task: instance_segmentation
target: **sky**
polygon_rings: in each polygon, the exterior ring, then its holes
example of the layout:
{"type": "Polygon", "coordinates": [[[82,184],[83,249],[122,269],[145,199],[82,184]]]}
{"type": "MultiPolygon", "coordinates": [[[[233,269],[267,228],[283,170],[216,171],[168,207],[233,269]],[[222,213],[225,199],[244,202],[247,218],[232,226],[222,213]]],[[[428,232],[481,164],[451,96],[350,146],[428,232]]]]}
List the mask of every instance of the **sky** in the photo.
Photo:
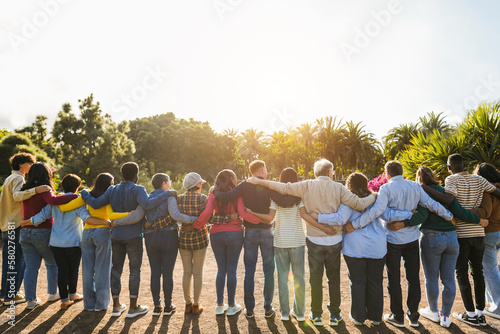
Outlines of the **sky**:
{"type": "Polygon", "coordinates": [[[500,6],[499,1],[394,1],[270,0],[112,1],[90,0],[2,0],[0,7],[0,127],[10,130],[31,124],[37,115],[46,115],[50,127],[63,103],[70,103],[78,113],[78,100],[93,94],[103,110],[117,122],[170,112],[181,118],[207,121],[218,133],[229,128],[243,130],[253,127],[269,134],[326,116],[334,116],[345,121],[363,122],[365,129],[380,139],[392,128],[404,123],[415,122],[430,111],[443,112],[448,122],[453,124],[462,120],[467,110],[475,108],[482,101],[494,101],[500,99],[500,6]]]}

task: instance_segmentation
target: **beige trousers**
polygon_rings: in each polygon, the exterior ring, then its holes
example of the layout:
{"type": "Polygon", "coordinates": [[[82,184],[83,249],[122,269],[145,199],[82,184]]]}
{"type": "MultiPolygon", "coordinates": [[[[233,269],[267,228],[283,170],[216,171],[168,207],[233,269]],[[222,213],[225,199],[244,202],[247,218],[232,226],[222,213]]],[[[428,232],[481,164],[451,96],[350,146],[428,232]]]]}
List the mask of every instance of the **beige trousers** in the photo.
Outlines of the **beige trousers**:
{"type": "Polygon", "coordinates": [[[207,247],[200,250],[187,250],[179,249],[180,254],[182,259],[183,267],[183,279],[182,283],[184,296],[186,304],[192,303],[196,305],[199,304],[200,297],[202,289],[203,281],[203,268],[206,255],[207,247]],[[194,293],[193,299],[191,296],[191,277],[193,277],[194,293]]]}

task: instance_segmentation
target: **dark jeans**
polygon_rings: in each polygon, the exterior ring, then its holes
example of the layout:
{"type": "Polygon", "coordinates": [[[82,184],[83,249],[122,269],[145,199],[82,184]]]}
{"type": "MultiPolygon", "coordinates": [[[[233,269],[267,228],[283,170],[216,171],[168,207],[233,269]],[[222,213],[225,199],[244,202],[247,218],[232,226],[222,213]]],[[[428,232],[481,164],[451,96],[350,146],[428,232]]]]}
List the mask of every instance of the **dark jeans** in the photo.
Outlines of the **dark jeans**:
{"type": "Polygon", "coordinates": [[[404,321],[404,314],[402,304],[402,295],[400,275],[401,257],[403,260],[407,285],[407,299],[408,315],[412,321],[417,321],[419,317],[418,308],[421,298],[421,292],[419,274],[420,269],[419,242],[416,240],[406,244],[397,244],[387,243],[386,267],[388,279],[388,289],[390,300],[390,306],[391,312],[395,315],[396,319],[402,322],[404,321]]]}
{"type": "Polygon", "coordinates": [[[458,242],[460,247],[459,253],[456,265],[456,276],[460,291],[463,303],[467,311],[472,312],[476,309],[480,310],[484,310],[485,306],[485,285],[482,262],[485,247],[484,244],[484,237],[475,237],[471,238],[458,238],[458,242]],[[468,274],[469,264],[474,284],[474,295],[476,305],[474,306],[471,287],[468,274]]]}
{"type": "Polygon", "coordinates": [[[146,249],[150,264],[151,274],[150,284],[154,305],[159,307],[161,304],[160,293],[160,282],[162,274],[163,276],[163,289],[165,306],[169,306],[172,304],[173,278],[173,273],[178,251],[178,229],[167,231],[159,231],[145,234],[145,241],[146,249]]]}
{"type": "Polygon", "coordinates": [[[77,290],[77,286],[81,256],[81,247],[72,247],[64,248],[51,246],[50,248],[54,256],[58,269],[58,285],[61,301],[67,301],[69,298],[68,291],[70,295],[76,294],[77,290]]]}
{"type": "Polygon", "coordinates": [[[350,282],[351,302],[351,315],[356,321],[363,322],[367,319],[378,322],[382,321],[383,307],[383,271],[385,263],[385,257],[381,259],[357,258],[351,257],[344,255],[344,258],[347,265],[350,282]]]}
{"type": "Polygon", "coordinates": [[[129,286],[130,298],[136,298],[138,297],[140,282],[140,277],[143,253],[143,244],[142,237],[137,237],[126,240],[117,240],[113,239],[111,240],[112,246],[112,258],[111,281],[111,289],[112,297],[115,298],[119,297],[121,290],[121,277],[126,256],[128,256],[129,262],[129,286]]]}
{"type": "Polygon", "coordinates": [[[272,308],[272,304],[274,293],[274,273],[275,265],[274,258],[273,235],[273,230],[269,229],[245,229],[244,244],[244,262],[245,266],[244,287],[244,298],[245,306],[248,311],[253,311],[255,304],[254,290],[255,282],[255,274],[259,248],[261,253],[264,276],[264,287],[263,291],[264,297],[264,310],[269,312],[272,308]]]}
{"type": "Polygon", "coordinates": [[[19,243],[21,227],[3,232],[2,233],[3,246],[2,251],[2,274],[0,296],[4,296],[7,298],[15,298],[15,294],[19,291],[23,281],[25,268],[25,262],[21,245],[19,243]],[[15,291],[11,291],[10,286],[15,286],[15,291]],[[7,278],[13,278],[13,280],[9,280],[9,284],[7,284],[7,278]],[[14,255],[14,257],[9,260],[9,255],[14,255]],[[9,265],[15,265],[9,269],[9,265]]]}
{"type": "Polygon", "coordinates": [[[342,246],[341,242],[337,244],[329,246],[318,245],[306,239],[308,250],[308,258],[310,274],[311,296],[311,310],[314,317],[320,316],[323,312],[322,307],[323,288],[322,288],[324,268],[328,279],[329,299],[328,308],[331,314],[338,316],[340,313],[340,304],[341,300],[340,289],[340,253],[342,246]]]}
{"type": "Polygon", "coordinates": [[[210,239],[211,245],[217,264],[216,288],[217,298],[217,303],[221,305],[224,301],[224,288],[227,275],[228,305],[235,305],[235,294],[237,282],[237,266],[243,243],[243,231],[226,231],[224,232],[210,233],[210,239]]]}

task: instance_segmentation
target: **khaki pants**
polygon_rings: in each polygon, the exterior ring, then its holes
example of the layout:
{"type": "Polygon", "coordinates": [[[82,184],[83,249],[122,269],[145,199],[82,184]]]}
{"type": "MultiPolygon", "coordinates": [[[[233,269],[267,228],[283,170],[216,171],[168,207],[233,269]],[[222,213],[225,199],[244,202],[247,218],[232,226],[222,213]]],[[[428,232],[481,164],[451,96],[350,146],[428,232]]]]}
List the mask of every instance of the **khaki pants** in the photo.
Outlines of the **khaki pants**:
{"type": "Polygon", "coordinates": [[[199,304],[200,297],[202,289],[203,281],[203,268],[206,255],[207,248],[204,248],[200,250],[187,250],[179,249],[180,254],[182,259],[183,267],[183,288],[184,296],[186,304],[192,303],[196,305],[199,304]],[[191,277],[193,277],[194,293],[193,299],[191,296],[191,277]]]}

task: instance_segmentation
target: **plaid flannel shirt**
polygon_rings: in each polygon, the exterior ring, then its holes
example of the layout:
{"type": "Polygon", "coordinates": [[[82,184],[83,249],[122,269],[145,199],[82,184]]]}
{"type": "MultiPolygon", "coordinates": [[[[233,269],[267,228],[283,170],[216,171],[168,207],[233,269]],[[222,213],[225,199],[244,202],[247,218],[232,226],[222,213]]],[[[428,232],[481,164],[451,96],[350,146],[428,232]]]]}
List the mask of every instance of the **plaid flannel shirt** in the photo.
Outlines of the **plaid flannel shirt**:
{"type": "MultiPolygon", "coordinates": [[[[178,206],[181,213],[191,216],[199,216],[206,206],[208,200],[206,195],[201,194],[195,191],[189,191],[177,197],[178,206]]],[[[197,250],[202,249],[208,246],[208,234],[206,224],[201,230],[195,229],[192,231],[188,232],[181,227],[179,238],[179,248],[187,250],[197,250]]],[[[149,229],[158,230],[178,223],[169,216],[169,215],[150,224],[149,229]]],[[[230,215],[213,214],[209,222],[213,224],[225,224],[231,221],[230,215]]]]}

